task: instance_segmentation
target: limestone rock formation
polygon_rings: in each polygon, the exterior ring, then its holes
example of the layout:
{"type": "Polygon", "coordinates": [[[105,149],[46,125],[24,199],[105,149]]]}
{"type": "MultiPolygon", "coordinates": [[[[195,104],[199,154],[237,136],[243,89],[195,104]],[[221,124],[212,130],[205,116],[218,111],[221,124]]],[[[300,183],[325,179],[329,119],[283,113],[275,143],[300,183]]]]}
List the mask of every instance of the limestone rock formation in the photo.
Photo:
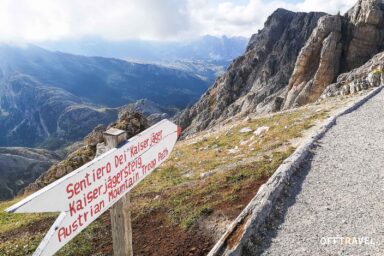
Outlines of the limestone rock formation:
{"type": "Polygon", "coordinates": [[[278,8],[268,19],[263,29],[251,37],[245,54],[234,60],[224,75],[218,78],[215,83],[200,99],[196,104],[175,118],[183,128],[188,127],[186,132],[191,133],[202,130],[215,124],[228,117],[244,112],[267,112],[279,110],[284,99],[282,97],[292,73],[296,59],[300,51],[316,26],[319,18],[325,15],[324,13],[297,13],[278,8]]]}
{"type": "Polygon", "coordinates": [[[327,85],[329,85],[339,73],[340,63],[340,59],[342,51],[342,45],[341,40],[342,36],[341,32],[342,28],[342,18],[339,16],[325,16],[320,19],[317,27],[314,31],[304,47],[301,51],[296,63],[294,71],[289,83],[289,91],[285,103],[285,108],[294,106],[295,105],[303,105],[308,102],[312,102],[318,99],[319,96],[327,85]]]}
{"type": "Polygon", "coordinates": [[[340,71],[344,72],[360,66],[376,54],[384,49],[383,45],[384,35],[384,5],[381,0],[359,0],[355,6],[346,13],[345,17],[349,23],[347,28],[347,43],[345,53],[344,68],[340,71]]]}
{"type": "Polygon", "coordinates": [[[296,62],[295,69],[289,83],[289,91],[285,101],[284,108],[303,105],[317,100],[327,86],[333,82],[341,72],[346,72],[362,65],[376,54],[384,49],[383,45],[384,39],[384,4],[379,0],[359,0],[357,4],[343,16],[336,15],[334,16],[328,15],[319,20],[319,24],[302,50],[296,62]]]}
{"type": "Polygon", "coordinates": [[[336,82],[328,86],[324,91],[321,96],[321,98],[331,97],[340,95],[344,95],[353,94],[371,87],[376,87],[384,84],[384,52],[383,52],[376,55],[366,63],[360,67],[353,70],[349,72],[339,75],[336,82]]]}
{"type": "MultiPolygon", "coordinates": [[[[327,86],[335,82],[339,75],[361,66],[376,54],[384,50],[384,3],[380,0],[359,0],[345,15],[328,15],[321,13],[295,13],[281,9],[274,12],[266,22],[264,28],[251,38],[245,54],[234,60],[224,75],[220,77],[195,105],[178,115],[176,119],[188,134],[208,128],[227,118],[239,114],[273,112],[317,101],[327,86]]],[[[370,85],[365,83],[349,90],[354,91],[370,85]]],[[[377,79],[371,76],[371,80],[377,79]]]]}

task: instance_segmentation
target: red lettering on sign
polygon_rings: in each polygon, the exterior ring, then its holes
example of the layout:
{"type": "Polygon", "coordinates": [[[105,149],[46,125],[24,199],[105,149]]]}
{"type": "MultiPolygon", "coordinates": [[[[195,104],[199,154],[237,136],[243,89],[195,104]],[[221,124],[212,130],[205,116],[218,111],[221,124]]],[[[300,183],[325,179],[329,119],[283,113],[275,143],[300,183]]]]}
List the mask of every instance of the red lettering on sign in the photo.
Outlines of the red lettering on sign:
{"type": "Polygon", "coordinates": [[[104,166],[102,166],[96,169],[94,169],[92,170],[93,180],[95,182],[105,176],[105,175],[110,173],[112,169],[112,166],[110,162],[109,162],[104,166]]]}
{"type": "Polygon", "coordinates": [[[121,154],[117,156],[115,156],[115,167],[117,168],[124,163],[123,158],[124,160],[124,156],[125,155],[121,154]]]}
{"type": "Polygon", "coordinates": [[[133,158],[140,153],[143,152],[148,149],[150,145],[149,144],[149,139],[145,139],[135,144],[130,147],[130,156],[133,158]]]}
{"type": "Polygon", "coordinates": [[[156,159],[153,159],[152,161],[147,164],[143,165],[142,168],[142,174],[145,175],[149,172],[153,170],[155,167],[157,162],[156,159]]]}
{"type": "Polygon", "coordinates": [[[61,227],[58,231],[58,236],[59,242],[60,242],[68,237],[80,227],[82,227],[87,222],[88,216],[88,212],[87,212],[83,214],[79,214],[78,216],[69,226],[65,227],[61,227]]]}
{"type": "Polygon", "coordinates": [[[151,146],[152,146],[159,143],[162,139],[162,131],[163,133],[162,129],[161,131],[153,133],[152,132],[151,139],[151,146]]]}
{"type": "Polygon", "coordinates": [[[169,152],[167,148],[166,147],[163,151],[158,153],[158,160],[159,162],[164,160],[168,156],[169,152]]]}

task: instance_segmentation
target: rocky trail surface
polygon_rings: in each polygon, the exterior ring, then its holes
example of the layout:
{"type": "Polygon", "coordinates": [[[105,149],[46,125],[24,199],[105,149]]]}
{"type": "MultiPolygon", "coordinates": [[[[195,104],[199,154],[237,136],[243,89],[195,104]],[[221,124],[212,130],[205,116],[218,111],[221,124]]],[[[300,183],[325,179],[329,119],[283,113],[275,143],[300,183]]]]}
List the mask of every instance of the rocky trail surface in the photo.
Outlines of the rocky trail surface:
{"type": "Polygon", "coordinates": [[[262,229],[258,248],[254,248],[250,255],[384,255],[384,224],[383,220],[384,212],[383,196],[384,184],[384,90],[353,112],[338,118],[335,126],[330,129],[320,141],[305,164],[294,175],[282,198],[278,200],[273,213],[266,226],[262,229]]]}

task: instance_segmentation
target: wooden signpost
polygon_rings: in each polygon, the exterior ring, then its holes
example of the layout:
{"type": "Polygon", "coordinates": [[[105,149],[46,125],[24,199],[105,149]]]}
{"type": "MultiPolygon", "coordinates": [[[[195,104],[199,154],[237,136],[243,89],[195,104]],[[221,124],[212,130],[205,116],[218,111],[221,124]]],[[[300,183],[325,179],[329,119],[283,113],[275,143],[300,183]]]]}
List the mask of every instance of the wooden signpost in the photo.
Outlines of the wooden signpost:
{"type": "Polygon", "coordinates": [[[119,146],[125,139],[125,134],[119,130],[109,130],[104,135],[107,146],[112,149],[85,165],[65,176],[7,209],[8,212],[21,213],[54,212],[60,212],[59,216],[42,241],[33,255],[38,256],[52,255],[55,253],[107,210],[111,207],[112,234],[113,238],[115,255],[132,255],[132,242],[128,192],[168,158],[177,140],[179,133],[178,126],[167,120],[163,120],[119,146]]]}

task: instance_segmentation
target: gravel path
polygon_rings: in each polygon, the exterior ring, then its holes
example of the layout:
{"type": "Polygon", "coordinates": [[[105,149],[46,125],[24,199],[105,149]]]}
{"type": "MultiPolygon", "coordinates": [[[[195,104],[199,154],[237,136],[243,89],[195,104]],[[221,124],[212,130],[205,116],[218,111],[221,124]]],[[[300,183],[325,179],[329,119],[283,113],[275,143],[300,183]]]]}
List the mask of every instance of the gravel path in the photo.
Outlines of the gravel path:
{"type": "Polygon", "coordinates": [[[280,199],[275,210],[275,216],[269,221],[268,225],[261,235],[260,247],[257,252],[250,253],[255,255],[384,255],[384,90],[357,110],[338,119],[337,124],[326,133],[303,168],[295,174],[289,187],[285,192],[284,198],[280,199]]]}

